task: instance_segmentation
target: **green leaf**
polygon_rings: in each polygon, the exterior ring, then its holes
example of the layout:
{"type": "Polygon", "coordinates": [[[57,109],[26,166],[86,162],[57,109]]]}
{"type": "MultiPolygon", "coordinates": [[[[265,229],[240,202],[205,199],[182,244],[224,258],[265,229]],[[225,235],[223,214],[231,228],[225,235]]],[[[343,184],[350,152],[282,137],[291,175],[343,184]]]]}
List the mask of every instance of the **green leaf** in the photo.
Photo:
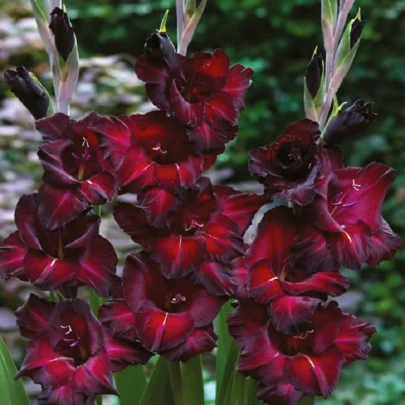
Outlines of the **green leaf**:
{"type": "Polygon", "coordinates": [[[160,357],[155,365],[148,383],[140,402],[140,405],[174,405],[172,388],[171,390],[169,371],[167,361],[164,357],[160,357]]]}
{"type": "MultiPolygon", "coordinates": [[[[233,382],[233,377],[236,372],[237,363],[239,358],[239,350],[235,342],[232,340],[231,346],[228,353],[227,359],[224,370],[222,376],[220,385],[219,390],[216,396],[216,400],[215,405],[223,405],[227,404],[226,400],[227,394],[229,394],[231,390],[232,380],[233,382]]],[[[227,400],[230,400],[229,395],[227,400]]]]}
{"type": "Polygon", "coordinates": [[[2,337],[0,335],[0,383],[1,403],[8,404],[29,405],[29,401],[23,385],[21,380],[15,381],[14,377],[17,372],[15,365],[10,355],[6,345],[2,337]]]}
{"type": "Polygon", "coordinates": [[[252,378],[248,376],[245,380],[244,399],[243,405],[255,405],[260,401],[256,398],[257,392],[258,382],[252,378]]]}
{"type": "Polygon", "coordinates": [[[116,387],[120,394],[120,405],[138,405],[147,386],[147,381],[143,367],[138,365],[139,366],[130,366],[125,369],[124,370],[114,374],[114,378],[116,383],[116,387]]]}
{"type": "Polygon", "coordinates": [[[219,391],[220,387],[225,368],[230,347],[232,343],[232,338],[229,333],[228,326],[226,320],[230,312],[232,311],[231,303],[230,301],[223,305],[219,314],[216,321],[216,332],[218,336],[218,348],[216,356],[216,370],[217,374],[216,385],[216,396],[218,399],[219,391]]]}
{"type": "Polygon", "coordinates": [[[99,308],[103,303],[103,299],[100,297],[99,297],[97,293],[93,288],[90,287],[88,288],[90,300],[90,305],[91,309],[95,316],[98,316],[98,312],[99,308]]]}
{"type": "Polygon", "coordinates": [[[298,405],[314,405],[315,403],[315,397],[311,396],[304,396],[301,400],[298,405]]]}
{"type": "Polygon", "coordinates": [[[202,370],[202,362],[201,355],[192,358],[185,363],[181,363],[180,367],[181,369],[182,392],[183,396],[183,405],[204,405],[204,392],[202,370]]]}
{"type": "Polygon", "coordinates": [[[236,371],[235,371],[233,375],[231,390],[229,398],[230,398],[230,400],[229,404],[232,405],[244,405],[244,401],[245,395],[244,396],[245,386],[245,377],[240,373],[236,371]]]}
{"type": "Polygon", "coordinates": [[[169,373],[172,392],[173,392],[173,397],[175,405],[183,405],[182,382],[181,371],[180,366],[180,362],[176,361],[169,361],[168,364],[169,373]]]}

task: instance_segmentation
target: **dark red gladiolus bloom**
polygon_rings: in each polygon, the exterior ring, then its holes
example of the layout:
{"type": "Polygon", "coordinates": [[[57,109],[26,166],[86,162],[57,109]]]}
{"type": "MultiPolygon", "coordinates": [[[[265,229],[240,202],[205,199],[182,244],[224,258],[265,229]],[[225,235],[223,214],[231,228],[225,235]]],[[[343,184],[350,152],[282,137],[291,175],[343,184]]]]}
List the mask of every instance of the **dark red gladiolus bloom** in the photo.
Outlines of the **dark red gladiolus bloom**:
{"type": "Polygon", "coordinates": [[[244,98],[246,91],[250,84],[250,78],[254,71],[239,64],[230,67],[229,56],[223,51],[218,49],[213,53],[197,53],[190,57],[184,57],[178,54],[171,55],[170,59],[153,57],[146,53],[139,58],[135,64],[135,71],[138,77],[146,83],[146,92],[151,101],[160,109],[175,115],[181,122],[190,128],[189,135],[198,152],[210,151],[223,148],[224,144],[235,137],[239,112],[244,108],[244,98]]]}
{"type": "Polygon", "coordinates": [[[304,209],[304,216],[308,221],[307,226],[302,228],[300,235],[296,240],[297,251],[294,261],[299,262],[310,271],[327,263],[334,263],[334,267],[344,266],[348,268],[359,269],[361,265],[367,262],[372,265],[376,265],[383,260],[391,259],[395,253],[402,245],[400,238],[394,234],[381,215],[381,207],[387,191],[395,178],[395,171],[391,168],[382,164],[373,162],[364,168],[352,167],[335,171],[329,175],[319,179],[317,187],[319,191],[313,203],[304,209]]]}
{"type": "Polygon", "coordinates": [[[148,224],[141,208],[131,204],[125,203],[118,204],[114,212],[115,219],[121,228],[130,235],[133,240],[148,249],[151,255],[161,266],[161,270],[165,277],[172,278],[179,278],[192,273],[211,293],[222,295],[229,294],[232,289],[231,271],[227,268],[229,261],[243,254],[244,250],[243,236],[255,213],[263,202],[262,197],[238,192],[229,187],[222,186],[213,188],[207,178],[202,178],[196,186],[183,194],[181,203],[168,217],[165,226],[160,228],[155,228],[148,224]]]}
{"type": "Polygon", "coordinates": [[[64,225],[75,218],[90,205],[100,205],[115,198],[117,192],[111,163],[105,159],[97,137],[91,128],[97,118],[97,114],[91,113],[81,120],[77,121],[71,120],[68,116],[57,112],[54,116],[37,121],[36,125],[37,129],[43,136],[45,142],[39,147],[38,155],[44,169],[43,183],[39,190],[40,204],[39,214],[42,223],[51,230],[64,225]]]}
{"type": "MultiPolygon", "coordinates": [[[[258,394],[270,403],[275,402],[280,405],[296,405],[302,394],[311,396],[318,395],[327,398],[336,386],[342,366],[349,364],[355,360],[366,359],[371,347],[368,342],[370,338],[375,332],[375,328],[357,319],[352,315],[342,313],[335,302],[329,303],[327,307],[320,307],[316,310],[311,324],[306,331],[298,335],[291,335],[278,332],[271,321],[263,325],[263,321],[253,321],[250,315],[253,311],[253,302],[245,313],[245,303],[241,302],[238,308],[230,317],[230,333],[234,335],[234,325],[242,324],[249,318],[250,328],[237,328],[236,342],[241,349],[241,355],[238,368],[239,371],[258,380],[266,389],[258,394]]],[[[257,305],[256,311],[260,312],[262,306],[257,305]]]]}
{"type": "Polygon", "coordinates": [[[96,289],[100,295],[107,296],[114,289],[117,282],[116,270],[117,256],[110,242],[98,234],[100,218],[91,211],[86,211],[82,213],[74,220],[64,226],[51,231],[44,227],[40,221],[38,211],[39,204],[38,194],[22,195],[17,205],[15,213],[15,220],[18,230],[12,234],[0,244],[0,273],[2,277],[7,278],[13,276],[24,280],[28,280],[38,287],[47,290],[53,290],[63,287],[78,287],[84,285],[89,285],[96,289]]]}
{"type": "Polygon", "coordinates": [[[311,323],[313,315],[318,307],[328,295],[337,296],[345,292],[349,285],[348,280],[337,272],[331,271],[323,271],[313,274],[309,274],[299,267],[299,263],[295,266],[290,266],[289,257],[295,238],[299,231],[299,220],[288,207],[277,207],[267,212],[259,225],[257,234],[246,255],[245,261],[248,271],[246,282],[248,293],[255,301],[264,304],[269,304],[268,310],[275,328],[279,331],[285,333],[299,333],[311,323]]]}
{"type": "Polygon", "coordinates": [[[57,304],[48,302],[35,296],[31,295],[27,303],[16,312],[17,322],[20,326],[22,335],[31,338],[27,348],[27,353],[22,366],[16,377],[26,376],[32,378],[35,383],[41,384],[43,393],[39,403],[44,404],[51,403],[61,405],[84,405],[88,397],[100,394],[117,394],[113,385],[108,354],[105,347],[106,343],[102,325],[91,312],[88,304],[78,299],[66,301],[57,304]]]}
{"type": "MultiPolygon", "coordinates": [[[[215,345],[215,335],[212,331],[212,322],[226,299],[211,295],[202,287],[195,284],[188,278],[183,278],[176,280],[168,280],[161,274],[158,264],[151,260],[147,253],[144,251],[138,254],[128,256],[124,266],[123,279],[123,294],[127,304],[135,315],[136,334],[140,342],[146,349],[165,355],[174,360],[185,360],[192,356],[205,351],[210,351],[215,345]]],[[[123,331],[121,316],[117,316],[118,325],[114,326],[114,319],[109,320],[109,329],[114,328],[118,331],[123,331]]],[[[122,307],[124,317],[128,317],[127,308],[122,307]]],[[[119,309],[115,307],[116,313],[121,313],[119,309]]]]}
{"type": "Polygon", "coordinates": [[[315,193],[315,183],[320,167],[321,160],[320,157],[320,146],[316,144],[319,139],[320,133],[319,127],[317,123],[307,119],[303,119],[287,127],[283,134],[276,138],[275,142],[269,145],[256,149],[250,151],[249,170],[251,175],[258,176],[260,181],[265,185],[266,191],[269,197],[276,199],[285,199],[303,206],[308,204],[313,200],[315,193]]]}
{"type": "Polygon", "coordinates": [[[107,155],[112,157],[118,166],[115,173],[116,180],[122,192],[138,193],[147,188],[155,186],[174,192],[178,191],[182,188],[191,186],[199,179],[203,172],[215,163],[216,155],[206,155],[198,156],[193,151],[183,124],[174,117],[168,117],[164,111],[153,111],[144,115],[122,116],[118,118],[112,117],[100,118],[92,127],[104,136],[103,142],[107,155]]]}

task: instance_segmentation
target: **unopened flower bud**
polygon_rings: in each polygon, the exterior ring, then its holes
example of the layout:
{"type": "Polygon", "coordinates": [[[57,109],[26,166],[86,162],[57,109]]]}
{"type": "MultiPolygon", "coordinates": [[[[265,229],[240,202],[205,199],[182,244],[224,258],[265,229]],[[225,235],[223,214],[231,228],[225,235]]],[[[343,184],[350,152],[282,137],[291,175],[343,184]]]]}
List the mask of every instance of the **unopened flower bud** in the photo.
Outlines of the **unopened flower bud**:
{"type": "Polygon", "coordinates": [[[42,118],[46,117],[50,101],[46,91],[38,81],[33,74],[31,74],[24,66],[18,66],[15,71],[8,69],[5,73],[5,78],[11,90],[30,112],[36,120],[42,118]]]}
{"type": "Polygon", "coordinates": [[[362,33],[363,29],[365,25],[365,21],[360,19],[356,18],[353,23],[351,27],[350,36],[350,49],[352,49],[359,39],[362,33]]]}
{"type": "Polygon", "coordinates": [[[377,114],[372,111],[371,103],[365,103],[361,98],[349,107],[339,112],[331,121],[326,130],[324,137],[324,140],[328,145],[341,143],[345,138],[354,136],[360,133],[367,128],[369,124],[377,119],[377,114]]]}
{"type": "Polygon", "coordinates": [[[49,27],[54,35],[55,39],[55,44],[58,52],[65,62],[73,49],[75,41],[74,36],[74,32],[69,20],[67,13],[57,7],[51,12],[51,22],[49,27]]]}
{"type": "Polygon", "coordinates": [[[312,58],[308,64],[306,70],[305,79],[306,85],[310,94],[311,94],[312,98],[315,98],[319,90],[321,82],[323,69],[323,60],[321,52],[315,52],[312,58]]]}
{"type": "Polygon", "coordinates": [[[174,46],[172,42],[168,36],[166,32],[160,32],[156,33],[152,33],[147,36],[146,41],[144,47],[144,52],[150,56],[156,58],[162,58],[166,60],[170,59],[171,55],[177,52],[176,51],[174,46]]]}

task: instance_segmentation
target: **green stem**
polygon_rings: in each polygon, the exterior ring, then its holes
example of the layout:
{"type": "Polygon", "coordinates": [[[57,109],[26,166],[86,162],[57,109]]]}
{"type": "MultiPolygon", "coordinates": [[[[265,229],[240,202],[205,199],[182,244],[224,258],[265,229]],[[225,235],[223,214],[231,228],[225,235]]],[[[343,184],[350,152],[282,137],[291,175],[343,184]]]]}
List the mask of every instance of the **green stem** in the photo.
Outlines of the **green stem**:
{"type": "Polygon", "coordinates": [[[181,375],[180,362],[169,361],[168,364],[170,379],[173,393],[174,397],[174,401],[175,405],[183,405],[182,390],[182,384],[181,375]]]}

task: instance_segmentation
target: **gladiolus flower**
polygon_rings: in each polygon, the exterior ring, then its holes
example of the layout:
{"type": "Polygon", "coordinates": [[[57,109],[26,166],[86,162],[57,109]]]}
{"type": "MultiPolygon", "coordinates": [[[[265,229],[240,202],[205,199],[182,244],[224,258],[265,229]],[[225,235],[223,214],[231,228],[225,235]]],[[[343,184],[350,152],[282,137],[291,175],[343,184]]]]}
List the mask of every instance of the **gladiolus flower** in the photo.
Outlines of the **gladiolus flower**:
{"type": "Polygon", "coordinates": [[[94,132],[90,129],[96,119],[96,114],[92,113],[79,121],[70,120],[68,116],[58,113],[51,117],[40,120],[36,124],[37,129],[43,136],[45,143],[40,146],[38,153],[39,158],[44,168],[43,183],[39,190],[40,208],[39,213],[41,221],[47,228],[51,230],[64,225],[75,218],[90,205],[100,205],[115,198],[117,191],[110,161],[104,158],[98,139],[94,132]]]}
{"type": "Polygon", "coordinates": [[[171,55],[170,59],[165,57],[159,58],[146,53],[139,58],[135,64],[135,71],[138,77],[146,83],[146,92],[151,101],[160,109],[175,115],[183,124],[189,127],[188,134],[198,153],[222,149],[224,144],[235,137],[239,112],[244,108],[244,96],[250,84],[250,78],[253,71],[238,64],[230,67],[229,57],[226,53],[218,49],[213,54],[207,53],[197,53],[190,57],[184,57],[178,54],[171,55]]]}
{"type": "Polygon", "coordinates": [[[75,405],[85,405],[87,398],[100,394],[118,394],[112,383],[112,370],[118,370],[124,367],[123,363],[118,365],[121,361],[127,364],[145,364],[150,357],[150,353],[139,347],[136,349],[108,336],[100,323],[91,312],[89,306],[83,301],[77,299],[65,301],[55,304],[31,295],[27,303],[16,312],[17,322],[20,327],[22,335],[30,339],[27,349],[27,353],[22,366],[16,377],[26,376],[32,378],[35,383],[41,384],[43,391],[39,399],[39,404],[75,405]]]}
{"type": "Polygon", "coordinates": [[[23,195],[16,206],[15,219],[18,230],[5,239],[0,245],[0,273],[2,277],[7,278],[12,276],[31,281],[35,285],[46,290],[53,290],[63,287],[77,287],[83,285],[89,285],[96,289],[100,295],[107,296],[115,287],[117,280],[116,272],[117,256],[110,242],[98,234],[100,218],[91,211],[85,211],[74,220],[64,226],[51,231],[44,227],[39,220],[38,207],[39,207],[38,194],[23,195]]]}
{"type": "MultiPolygon", "coordinates": [[[[168,280],[161,274],[158,264],[151,260],[147,253],[144,251],[138,254],[129,256],[125,263],[123,275],[123,295],[127,305],[114,306],[112,310],[119,314],[116,320],[108,315],[111,311],[111,305],[109,310],[103,312],[103,322],[108,322],[109,330],[113,329],[121,335],[131,333],[130,330],[124,330],[121,318],[122,313],[126,319],[130,316],[129,307],[135,317],[135,334],[146,349],[166,355],[172,360],[185,360],[192,356],[203,352],[212,350],[215,346],[216,337],[212,330],[212,322],[226,299],[211,295],[202,287],[195,284],[188,278],[183,278],[176,280],[168,280]]],[[[133,325],[132,317],[129,324],[133,325]]]]}
{"type": "Polygon", "coordinates": [[[170,278],[177,278],[192,274],[212,293],[221,295],[229,294],[232,282],[230,272],[227,268],[228,262],[244,253],[243,235],[250,224],[253,216],[263,203],[263,198],[256,195],[250,195],[235,191],[229,187],[213,187],[207,178],[202,178],[196,186],[183,194],[181,198],[181,204],[177,205],[175,212],[171,212],[164,226],[156,228],[148,224],[141,207],[126,203],[119,203],[114,211],[114,218],[122,229],[131,236],[132,240],[140,244],[150,251],[151,256],[161,265],[161,270],[164,276],[170,278]]]}

